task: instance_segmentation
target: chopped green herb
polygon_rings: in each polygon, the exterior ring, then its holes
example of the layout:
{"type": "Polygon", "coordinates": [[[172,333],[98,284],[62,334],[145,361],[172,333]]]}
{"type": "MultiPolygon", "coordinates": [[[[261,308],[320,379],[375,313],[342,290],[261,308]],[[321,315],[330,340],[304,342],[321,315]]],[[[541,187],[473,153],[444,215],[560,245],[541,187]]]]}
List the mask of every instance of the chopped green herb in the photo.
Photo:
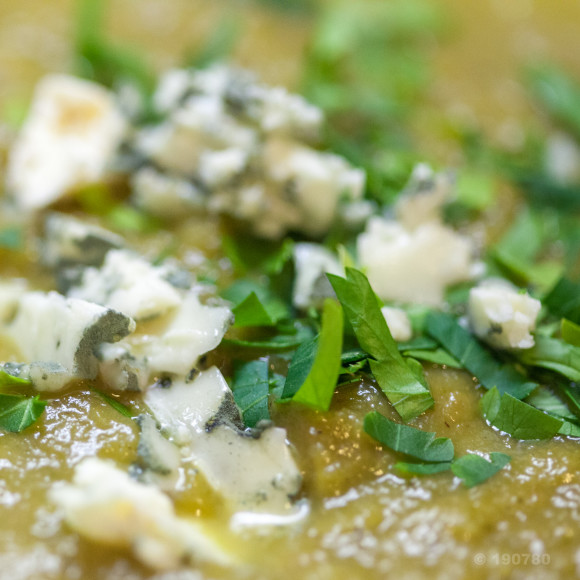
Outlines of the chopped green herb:
{"type": "Polygon", "coordinates": [[[268,404],[269,392],[270,388],[269,381],[269,369],[267,360],[260,359],[258,360],[237,364],[235,368],[234,377],[232,388],[235,400],[242,413],[244,423],[249,427],[254,427],[260,420],[269,420],[270,416],[268,404]]]}
{"type": "Polygon", "coordinates": [[[376,360],[370,361],[371,370],[382,390],[405,422],[422,413],[433,405],[433,399],[425,383],[417,379],[416,375],[408,366],[398,350],[397,344],[392,337],[375,295],[366,277],[358,270],[346,268],[346,278],[328,274],[329,279],[352,327],[360,346],[376,360]]]}
{"type": "Polygon", "coordinates": [[[431,463],[416,463],[398,462],[394,465],[396,469],[405,474],[414,475],[431,475],[447,471],[451,469],[451,462],[431,463]]]}
{"type": "Polygon", "coordinates": [[[316,409],[324,411],[328,410],[340,374],[343,328],[343,319],[342,308],[334,299],[326,299],[323,306],[322,323],[315,358],[310,370],[304,382],[294,396],[293,400],[310,406],[316,409]]]}
{"type": "Polygon", "coordinates": [[[288,261],[292,258],[294,246],[294,240],[287,238],[280,242],[270,242],[265,244],[263,240],[246,235],[236,237],[225,234],[222,238],[222,250],[231,262],[238,274],[244,275],[253,271],[274,275],[280,273],[288,261]]]}
{"type": "Polygon", "coordinates": [[[122,415],[126,417],[131,418],[135,417],[137,413],[114,397],[98,389],[93,387],[91,390],[97,394],[100,398],[108,404],[114,409],[122,415]]]}
{"type": "Polygon", "coordinates": [[[0,388],[9,387],[17,387],[15,388],[24,387],[28,387],[32,385],[32,381],[25,379],[12,375],[1,369],[0,370],[0,388]]]}
{"type": "Polygon", "coordinates": [[[233,311],[235,318],[235,327],[261,326],[274,326],[281,320],[289,317],[289,308],[266,288],[250,280],[239,280],[220,293],[222,297],[234,303],[233,311]]]}
{"type": "Polygon", "coordinates": [[[451,466],[452,473],[461,479],[464,485],[469,488],[484,482],[498,472],[510,462],[511,458],[508,454],[493,452],[489,454],[491,462],[476,454],[468,454],[459,458],[454,460],[451,466]]]}
{"type": "Polygon", "coordinates": [[[113,207],[106,215],[106,221],[111,228],[124,232],[149,233],[157,231],[160,227],[159,221],[155,218],[129,205],[119,204],[113,207]]]}
{"type": "Polygon", "coordinates": [[[283,351],[295,348],[313,337],[313,331],[307,326],[297,325],[295,332],[291,333],[278,334],[274,336],[260,340],[254,340],[232,339],[226,338],[222,340],[221,345],[227,347],[243,348],[252,350],[275,351],[283,351]]]}
{"type": "Polygon", "coordinates": [[[525,402],[540,410],[545,412],[558,418],[574,421],[576,420],[576,416],[571,412],[565,402],[547,388],[545,387],[540,387],[526,398],[525,402]]]}
{"type": "Polygon", "coordinates": [[[429,362],[439,365],[444,365],[453,368],[461,369],[464,366],[444,349],[439,348],[432,350],[406,350],[401,353],[406,357],[413,357],[413,358],[429,362]]]}
{"type": "Polygon", "coordinates": [[[532,93],[555,119],[563,124],[573,132],[576,137],[580,139],[580,87],[567,73],[560,69],[549,65],[544,65],[528,70],[528,83],[532,93]]]}
{"type": "Polygon", "coordinates": [[[364,417],[364,431],[382,444],[393,450],[427,462],[450,462],[454,455],[454,449],[452,441],[447,438],[437,438],[435,433],[423,431],[410,426],[394,422],[377,412],[371,412],[364,417]]]}
{"type": "Polygon", "coordinates": [[[476,210],[483,210],[490,206],[494,203],[496,196],[496,185],[494,180],[490,175],[479,173],[469,170],[463,170],[458,175],[456,188],[458,201],[468,208],[476,210]]]}
{"type": "Polygon", "coordinates": [[[492,388],[481,400],[481,406],[484,416],[490,424],[518,439],[526,440],[531,439],[548,439],[554,436],[563,425],[563,421],[555,418],[515,398],[507,393],[501,394],[497,388],[492,388]]]}
{"type": "Polygon", "coordinates": [[[290,363],[282,395],[283,400],[292,398],[304,383],[314,363],[318,347],[318,336],[302,343],[296,351],[290,363]]]}
{"type": "Polygon", "coordinates": [[[18,432],[22,431],[33,424],[42,414],[48,402],[39,400],[38,396],[32,398],[16,395],[0,394],[0,429],[12,432],[18,432]]]}
{"type": "Polygon", "coordinates": [[[546,336],[538,335],[535,339],[535,344],[532,348],[523,350],[519,354],[519,358],[524,364],[549,369],[562,375],[575,382],[580,382],[580,348],[558,339],[551,338],[546,336]]]}
{"type": "Polygon", "coordinates": [[[433,312],[428,315],[427,322],[427,330],[429,334],[439,341],[444,348],[459,361],[459,363],[475,376],[486,389],[497,387],[501,393],[510,393],[513,397],[520,399],[524,398],[537,387],[536,383],[528,381],[512,366],[507,364],[503,365],[465,329],[451,316],[447,314],[433,312]]]}
{"type": "Polygon", "coordinates": [[[580,325],[577,324],[565,318],[562,318],[561,323],[561,334],[563,339],[568,343],[576,347],[580,347],[580,325]]]}
{"type": "Polygon", "coordinates": [[[580,324],[580,285],[574,283],[566,278],[562,278],[558,282],[544,298],[542,302],[545,307],[549,309],[552,314],[559,317],[565,318],[576,324],[580,324]]]}

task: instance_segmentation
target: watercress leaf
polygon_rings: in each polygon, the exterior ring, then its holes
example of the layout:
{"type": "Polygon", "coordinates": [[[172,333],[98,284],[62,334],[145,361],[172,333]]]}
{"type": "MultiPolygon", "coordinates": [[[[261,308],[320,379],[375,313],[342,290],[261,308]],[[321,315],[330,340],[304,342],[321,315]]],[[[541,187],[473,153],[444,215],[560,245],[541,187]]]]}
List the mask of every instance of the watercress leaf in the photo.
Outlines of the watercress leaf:
{"type": "Polygon", "coordinates": [[[360,349],[351,349],[344,351],[341,355],[341,364],[346,365],[356,363],[368,359],[369,357],[368,353],[360,349]]]}
{"type": "Polygon", "coordinates": [[[506,392],[502,396],[497,389],[493,387],[481,400],[482,413],[490,424],[518,439],[526,440],[531,439],[548,439],[554,436],[563,425],[563,421],[545,413],[526,403],[515,398],[506,392]]]}
{"type": "Polygon", "coordinates": [[[48,402],[39,400],[38,396],[32,398],[15,395],[0,394],[0,429],[12,432],[18,432],[22,431],[34,423],[42,414],[48,402]]]}
{"type": "Polygon", "coordinates": [[[32,383],[30,380],[21,378],[8,373],[4,370],[0,368],[0,388],[7,387],[17,387],[15,388],[24,387],[28,387],[32,385],[32,383]]]}
{"type": "Polygon", "coordinates": [[[561,278],[547,295],[542,299],[542,303],[553,315],[564,318],[576,324],[580,324],[580,285],[573,282],[566,278],[561,278]]]}
{"type": "Polygon", "coordinates": [[[576,417],[570,410],[564,401],[546,387],[541,386],[526,398],[525,402],[533,406],[542,411],[560,418],[575,421],[576,417]]]}
{"type": "Polygon", "coordinates": [[[96,388],[90,389],[97,394],[100,398],[108,404],[114,409],[122,415],[126,417],[131,418],[135,417],[138,413],[135,412],[130,408],[112,396],[96,388]]]}
{"type": "Polygon", "coordinates": [[[535,339],[535,344],[532,348],[523,350],[518,355],[520,360],[525,364],[548,369],[558,373],[566,377],[572,381],[580,382],[580,348],[558,339],[552,338],[546,336],[538,335],[535,339]]]}
{"type": "Polygon", "coordinates": [[[464,366],[445,350],[439,348],[432,350],[407,350],[402,353],[405,356],[410,357],[440,365],[444,365],[449,367],[461,369],[464,366]]]}
{"type": "Polygon", "coordinates": [[[559,429],[558,434],[561,435],[575,437],[580,437],[580,426],[577,425],[568,421],[564,421],[562,427],[559,429]]]}
{"type": "Polygon", "coordinates": [[[220,346],[239,349],[244,348],[242,349],[269,351],[275,352],[280,351],[290,350],[299,346],[306,341],[313,337],[313,330],[307,326],[298,325],[294,333],[277,334],[271,337],[258,340],[224,338],[220,344],[220,346]]]}
{"type": "Polygon", "coordinates": [[[442,313],[433,312],[428,315],[426,325],[427,332],[437,340],[465,368],[476,377],[485,388],[490,389],[496,386],[501,393],[509,393],[516,398],[520,399],[524,398],[539,385],[528,380],[512,366],[507,364],[503,365],[482,345],[450,315],[442,313]]]}
{"type": "Polygon", "coordinates": [[[421,336],[409,341],[397,343],[397,347],[400,352],[404,352],[412,350],[435,350],[438,346],[438,342],[433,339],[429,337],[421,336]]]}
{"type": "Polygon", "coordinates": [[[375,411],[366,415],[364,421],[364,431],[382,444],[393,450],[426,462],[450,462],[454,455],[454,449],[452,441],[447,438],[437,438],[435,433],[423,431],[410,426],[393,422],[381,414],[375,411]]]}
{"type": "Polygon", "coordinates": [[[290,363],[282,394],[282,399],[287,399],[292,398],[304,383],[313,365],[318,348],[318,335],[301,344],[296,351],[290,363]]]}
{"type": "Polygon", "coordinates": [[[360,346],[376,360],[370,361],[371,369],[379,385],[404,422],[414,418],[432,406],[434,402],[428,387],[424,381],[418,380],[416,373],[411,370],[399,352],[397,344],[393,339],[379,305],[377,298],[364,274],[354,269],[346,268],[346,279],[333,275],[327,275],[353,329],[360,346]]]}
{"type": "Polygon", "coordinates": [[[268,361],[264,359],[260,359],[252,361],[236,364],[234,371],[234,377],[232,387],[234,399],[241,411],[245,425],[249,427],[254,427],[260,420],[269,420],[270,416],[268,404],[269,393],[270,389],[268,361]]]}
{"type": "Polygon", "coordinates": [[[484,482],[502,469],[506,465],[510,462],[511,458],[509,455],[493,451],[490,455],[490,461],[476,454],[468,454],[454,460],[451,465],[451,469],[454,475],[460,478],[465,486],[469,488],[484,482]]]}
{"type": "Polygon", "coordinates": [[[577,324],[565,318],[562,318],[561,323],[560,329],[562,337],[566,342],[576,347],[580,347],[580,325],[577,324]]]}
{"type": "Polygon", "coordinates": [[[397,462],[394,467],[402,473],[412,475],[431,475],[442,472],[447,471],[451,469],[451,462],[431,463],[419,463],[397,462]]]}
{"type": "Polygon", "coordinates": [[[232,310],[235,316],[235,327],[258,326],[274,326],[280,321],[289,317],[290,313],[288,308],[284,302],[276,297],[269,289],[251,280],[242,279],[237,281],[221,292],[222,297],[232,302],[234,306],[232,310]]]}
{"type": "Polygon", "coordinates": [[[318,346],[312,366],[304,382],[294,396],[293,400],[310,406],[316,409],[326,411],[329,407],[337,382],[340,373],[343,329],[343,316],[341,307],[334,299],[326,299],[323,306],[322,323],[318,341],[318,346]]]}

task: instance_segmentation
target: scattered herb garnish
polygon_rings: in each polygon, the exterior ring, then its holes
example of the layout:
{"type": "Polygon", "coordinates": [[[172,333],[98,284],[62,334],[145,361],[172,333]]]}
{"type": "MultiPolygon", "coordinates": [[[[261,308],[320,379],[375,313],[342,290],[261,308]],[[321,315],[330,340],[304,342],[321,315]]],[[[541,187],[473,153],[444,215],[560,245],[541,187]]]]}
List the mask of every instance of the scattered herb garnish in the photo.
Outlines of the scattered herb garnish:
{"type": "Polygon", "coordinates": [[[434,463],[449,462],[453,459],[454,449],[452,441],[447,438],[437,438],[435,433],[423,431],[407,425],[397,423],[388,419],[378,412],[371,412],[364,417],[364,431],[382,444],[393,450],[423,461],[434,463]]]}
{"type": "Polygon", "coordinates": [[[312,365],[303,383],[293,397],[293,400],[323,411],[328,410],[333,394],[335,390],[341,367],[341,361],[343,322],[342,309],[336,301],[331,299],[326,299],[323,308],[321,330],[317,341],[316,352],[312,365]]]}
{"type": "Polygon", "coordinates": [[[253,361],[242,363],[238,363],[235,368],[232,389],[236,403],[240,409],[245,424],[249,427],[254,427],[260,420],[269,420],[270,418],[268,402],[270,386],[269,381],[269,372],[268,361],[263,359],[259,359],[253,361]]]}
{"type": "Polygon", "coordinates": [[[403,420],[407,421],[419,415],[432,406],[434,402],[428,387],[424,381],[419,379],[400,354],[396,343],[392,337],[375,295],[366,277],[360,271],[346,267],[346,278],[328,274],[328,277],[351,325],[361,348],[375,359],[369,361],[372,373],[383,391],[403,420]]]}
{"type": "Polygon", "coordinates": [[[454,475],[460,478],[465,486],[469,488],[479,484],[485,481],[497,473],[510,462],[511,458],[509,455],[493,451],[490,455],[490,461],[486,460],[485,458],[475,454],[468,454],[459,458],[455,459],[451,465],[451,469],[454,475]]]}
{"type": "Polygon", "coordinates": [[[30,380],[21,378],[8,373],[4,370],[0,369],[0,388],[9,387],[28,387],[32,385],[32,383],[30,380]]]}
{"type": "Polygon", "coordinates": [[[48,402],[39,400],[38,396],[32,397],[28,397],[16,395],[0,394],[0,429],[12,432],[20,432],[32,425],[42,414],[48,402]]]}
{"type": "Polygon", "coordinates": [[[485,394],[481,401],[482,412],[489,423],[502,431],[506,432],[515,438],[524,440],[531,439],[548,439],[554,436],[563,425],[563,421],[545,413],[526,403],[515,398],[507,393],[501,394],[496,387],[485,394]]]}
{"type": "Polygon", "coordinates": [[[128,418],[136,417],[137,413],[114,397],[94,387],[90,389],[95,393],[104,401],[114,409],[122,415],[128,418]]]}

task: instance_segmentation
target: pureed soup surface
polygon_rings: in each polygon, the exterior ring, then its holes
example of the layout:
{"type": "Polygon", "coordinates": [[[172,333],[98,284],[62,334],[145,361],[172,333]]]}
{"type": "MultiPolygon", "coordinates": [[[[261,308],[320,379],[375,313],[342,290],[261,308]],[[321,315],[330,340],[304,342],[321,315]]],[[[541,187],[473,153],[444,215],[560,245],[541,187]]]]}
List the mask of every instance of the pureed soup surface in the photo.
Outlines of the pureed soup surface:
{"type": "MultiPolygon", "coordinates": [[[[0,433],[0,579],[24,579],[257,578],[543,578],[571,578],[579,573],[578,530],[580,502],[578,442],[561,437],[546,441],[519,441],[488,427],[478,406],[482,391],[466,372],[426,365],[426,375],[435,403],[433,408],[413,421],[411,425],[452,439],[457,456],[483,450],[509,453],[510,465],[480,486],[468,489],[448,472],[426,477],[404,478],[393,466],[401,458],[362,432],[362,420],[373,409],[396,421],[398,416],[374,382],[358,380],[337,390],[329,412],[313,411],[297,404],[273,405],[274,424],[285,428],[304,478],[300,496],[310,500],[311,515],[295,527],[238,533],[228,529],[228,516],[218,496],[199,477],[174,496],[178,514],[203,518],[240,563],[224,569],[206,564],[174,572],[153,572],[132,559],[126,551],[110,549],[80,538],[64,525],[46,495],[53,481],[69,481],[80,458],[98,455],[126,468],[135,460],[139,433],[133,420],[124,417],[88,387],[57,394],[35,426],[20,433],[0,433]]],[[[468,7],[462,2],[444,2],[456,10],[461,39],[435,54],[438,87],[444,87],[436,99],[483,114],[490,133],[500,133],[493,121],[498,103],[506,105],[499,118],[525,113],[527,105],[513,86],[494,100],[495,83],[489,80],[496,72],[506,80],[515,75],[512,65],[522,54],[504,53],[507,28],[528,39],[541,30],[529,43],[547,43],[555,55],[568,53],[569,23],[580,16],[580,8],[569,3],[556,11],[538,3],[513,2],[508,9],[495,2],[468,7]],[[487,43],[480,60],[456,45],[470,45],[469,30],[485,31],[487,43]],[[454,85],[462,91],[448,99],[454,85]]],[[[27,1],[0,5],[0,57],[4,103],[26,92],[43,72],[68,69],[70,2],[27,1]]],[[[113,2],[111,29],[132,39],[146,41],[161,66],[167,65],[196,31],[207,30],[227,4],[167,1],[113,2]]],[[[298,75],[293,53],[303,49],[309,23],[248,5],[248,32],[239,51],[239,63],[259,71],[266,81],[292,83],[298,75]]],[[[219,255],[220,240],[217,220],[205,218],[183,222],[176,233],[182,255],[195,248],[209,255],[219,255]]],[[[33,287],[48,287],[46,276],[25,257],[2,250],[2,276],[31,277],[33,287]]],[[[130,242],[152,255],[167,242],[166,233],[130,242]]],[[[124,395],[122,401],[142,410],[138,396],[124,395]]],[[[9,344],[1,344],[3,360],[14,356],[9,344]]],[[[427,147],[434,139],[422,127],[427,147]]],[[[446,156],[437,143],[432,154],[446,156]]],[[[232,276],[226,266],[222,277],[232,276]]]]}

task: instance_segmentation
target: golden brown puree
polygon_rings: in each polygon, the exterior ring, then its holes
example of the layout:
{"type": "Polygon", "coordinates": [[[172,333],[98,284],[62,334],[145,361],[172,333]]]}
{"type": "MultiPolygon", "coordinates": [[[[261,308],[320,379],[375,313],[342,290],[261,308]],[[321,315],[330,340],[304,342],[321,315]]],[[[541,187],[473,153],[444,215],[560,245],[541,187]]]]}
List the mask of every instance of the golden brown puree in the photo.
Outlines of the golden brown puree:
{"type": "MultiPolygon", "coordinates": [[[[83,541],[60,524],[45,496],[52,482],[71,479],[72,467],[84,456],[98,455],[128,466],[136,457],[136,426],[89,392],[72,392],[54,399],[37,425],[20,434],[0,433],[0,579],[86,579],[309,578],[337,580],[359,578],[569,578],[580,575],[580,548],[577,539],[580,518],[579,443],[561,438],[546,442],[518,442],[487,427],[477,407],[480,394],[471,378],[460,372],[429,367],[427,371],[436,406],[412,424],[452,439],[458,456],[468,451],[504,451],[513,457],[510,465],[483,485],[467,490],[448,473],[422,478],[402,479],[393,468],[397,458],[361,432],[363,414],[374,408],[394,419],[385,397],[371,385],[352,385],[338,390],[329,413],[317,413],[291,403],[275,409],[274,421],[286,428],[304,475],[303,494],[311,500],[312,514],[300,527],[267,535],[226,533],[232,549],[245,564],[233,570],[211,569],[155,575],[124,554],[83,541]]],[[[432,113],[442,106],[451,115],[472,115],[483,122],[491,136],[502,141],[517,138],[517,121],[531,112],[516,78],[515,64],[528,55],[554,56],[580,73],[580,61],[570,49],[576,41],[580,4],[568,0],[554,3],[517,0],[473,2],[449,0],[440,3],[451,8],[457,31],[449,46],[432,51],[437,74],[430,112],[424,113],[425,157],[454,161],[453,146],[441,147],[440,122],[432,113]]],[[[191,0],[119,0],[112,2],[110,30],[128,42],[152,48],[159,69],[173,64],[181,51],[200,42],[224,12],[240,11],[246,33],[237,52],[237,61],[258,71],[267,82],[294,84],[309,23],[240,3],[191,0]]],[[[8,104],[15,98],[28,95],[34,83],[44,72],[69,69],[71,0],[0,1],[0,103],[8,104]]],[[[176,500],[179,512],[192,516],[201,515],[215,527],[227,529],[225,516],[211,494],[196,482],[176,500]]],[[[10,263],[0,254],[0,275],[27,275],[27,265],[10,263]]],[[[206,223],[201,236],[210,248],[218,246],[217,233],[206,223]]],[[[195,237],[183,245],[195,246],[195,237]]]]}

